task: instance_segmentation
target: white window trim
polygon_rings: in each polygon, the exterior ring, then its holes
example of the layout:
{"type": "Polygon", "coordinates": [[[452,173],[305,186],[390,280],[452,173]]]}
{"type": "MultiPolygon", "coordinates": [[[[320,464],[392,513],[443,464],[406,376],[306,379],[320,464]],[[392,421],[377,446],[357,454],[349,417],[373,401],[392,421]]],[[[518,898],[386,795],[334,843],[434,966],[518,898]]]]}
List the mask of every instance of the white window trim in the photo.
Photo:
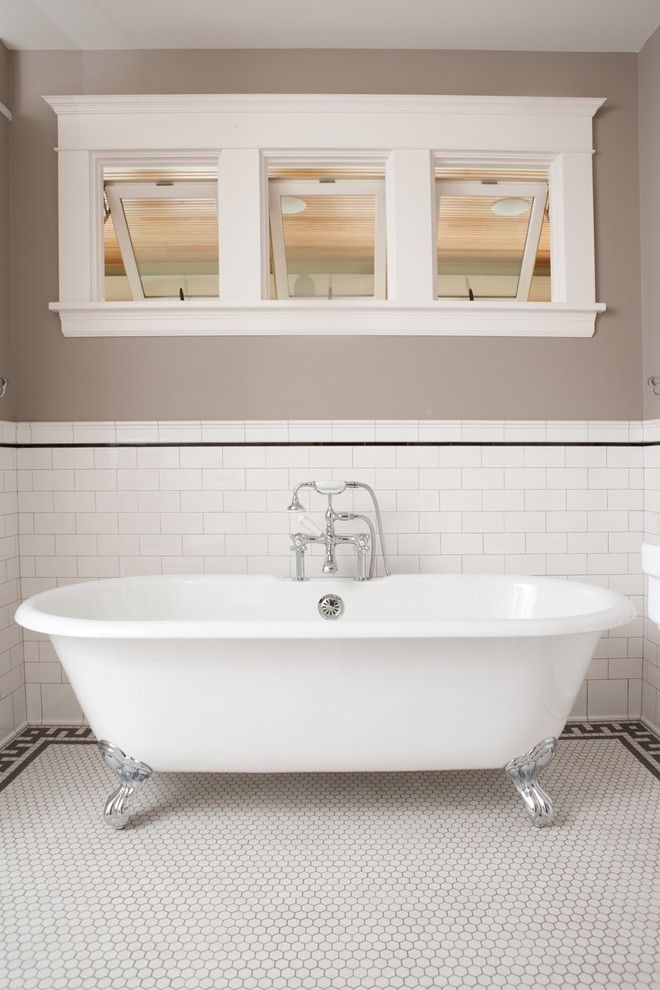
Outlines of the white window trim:
{"type": "Polygon", "coordinates": [[[606,308],[595,300],[592,164],[592,118],[604,100],[579,98],[402,96],[183,95],[179,96],[62,96],[45,98],[58,115],[60,298],[50,307],[60,314],[63,333],[68,336],[144,335],[270,334],[592,336],[597,314],[606,308]],[[164,300],[126,303],[102,302],[98,194],[101,163],[128,159],[217,161],[219,178],[219,222],[222,234],[220,265],[221,298],[216,300],[164,300]],[[388,300],[268,300],[268,202],[266,164],[270,157],[332,159],[342,156],[359,160],[378,157],[386,166],[387,257],[388,300]],[[455,166],[543,167],[548,170],[552,221],[551,235],[553,300],[549,303],[490,300],[465,301],[436,298],[435,223],[435,166],[446,163],[455,166]]]}
{"type": "Polygon", "coordinates": [[[145,297],[142,280],[136,260],[133,245],[123,207],[123,199],[187,199],[215,199],[217,209],[218,189],[217,183],[208,182],[174,181],[166,185],[159,185],[155,182],[138,182],[106,181],[103,185],[128,281],[134,301],[145,301],[145,297]]]}
{"type": "Polygon", "coordinates": [[[337,179],[330,183],[321,183],[317,180],[299,179],[269,179],[268,190],[271,244],[273,255],[273,270],[278,300],[291,299],[288,289],[288,272],[285,252],[284,233],[281,206],[281,197],[294,196],[373,195],[375,202],[374,277],[374,299],[386,300],[386,235],[385,182],[381,180],[355,180],[337,179]]]}

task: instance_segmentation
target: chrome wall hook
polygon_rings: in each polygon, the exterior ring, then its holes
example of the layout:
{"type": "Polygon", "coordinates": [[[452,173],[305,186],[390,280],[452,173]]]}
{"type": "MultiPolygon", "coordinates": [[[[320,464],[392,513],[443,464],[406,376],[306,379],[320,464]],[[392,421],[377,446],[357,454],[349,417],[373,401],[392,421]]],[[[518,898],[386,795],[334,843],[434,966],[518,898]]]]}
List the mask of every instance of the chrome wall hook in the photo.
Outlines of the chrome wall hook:
{"type": "Polygon", "coordinates": [[[652,376],[647,379],[647,383],[649,386],[654,396],[660,396],[660,377],[652,376]]]}
{"type": "Polygon", "coordinates": [[[4,397],[5,394],[9,385],[9,380],[5,377],[0,377],[0,398],[4,397]]]}

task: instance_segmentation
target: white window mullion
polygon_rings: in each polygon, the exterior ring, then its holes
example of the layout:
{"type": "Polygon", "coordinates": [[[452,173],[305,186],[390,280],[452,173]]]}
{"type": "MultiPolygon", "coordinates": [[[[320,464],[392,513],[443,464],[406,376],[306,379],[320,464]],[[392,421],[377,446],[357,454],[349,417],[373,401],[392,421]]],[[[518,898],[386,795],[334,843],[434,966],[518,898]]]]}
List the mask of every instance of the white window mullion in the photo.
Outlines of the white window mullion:
{"type": "Polygon", "coordinates": [[[263,200],[264,192],[263,162],[260,150],[253,148],[224,149],[220,156],[219,169],[220,205],[219,209],[220,245],[219,257],[221,296],[225,301],[252,303],[259,301],[265,294],[265,246],[267,242],[265,237],[263,200]]]}
{"type": "Polygon", "coordinates": [[[396,149],[390,153],[386,167],[388,291],[388,298],[399,303],[430,303],[434,299],[436,281],[435,236],[433,197],[433,171],[431,150],[424,149],[396,149]]]}
{"type": "Polygon", "coordinates": [[[551,239],[552,247],[552,301],[588,304],[595,299],[595,266],[593,236],[594,220],[592,167],[592,153],[588,152],[564,153],[557,155],[550,168],[551,239]]]}
{"type": "Polygon", "coordinates": [[[95,276],[94,256],[96,243],[93,237],[100,213],[98,191],[94,181],[94,172],[90,165],[90,154],[76,144],[76,148],[68,149],[59,148],[58,180],[59,213],[58,236],[59,274],[59,300],[71,304],[98,299],[98,282],[95,276]]]}

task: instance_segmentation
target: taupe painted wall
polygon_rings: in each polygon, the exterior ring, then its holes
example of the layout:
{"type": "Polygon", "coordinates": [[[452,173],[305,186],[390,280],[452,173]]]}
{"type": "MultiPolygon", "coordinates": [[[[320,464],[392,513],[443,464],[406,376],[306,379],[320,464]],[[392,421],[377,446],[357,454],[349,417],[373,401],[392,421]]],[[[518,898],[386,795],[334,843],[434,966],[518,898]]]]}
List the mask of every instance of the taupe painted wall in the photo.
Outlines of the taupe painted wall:
{"type": "Polygon", "coordinates": [[[173,52],[13,53],[12,247],[16,418],[23,420],[306,418],[428,418],[601,419],[640,418],[642,405],[637,112],[637,57],[623,54],[323,51],[181,51],[173,52]],[[263,91],[569,95],[608,97],[595,125],[597,297],[608,304],[609,312],[599,319],[597,336],[588,340],[433,338],[254,338],[65,340],[46,304],[57,297],[56,121],[39,96],[46,93],[255,92],[263,91]]]}
{"type": "MultiPolygon", "coordinates": [[[[658,29],[645,45],[639,56],[639,122],[641,233],[641,270],[644,366],[644,380],[652,375],[660,378],[660,29],[658,29]]],[[[644,390],[644,414],[646,418],[660,418],[660,397],[654,397],[645,385],[644,390]]]]}
{"type": "MultiPolygon", "coordinates": [[[[13,416],[15,389],[15,385],[11,360],[11,311],[10,288],[11,273],[10,256],[10,226],[9,222],[10,208],[10,122],[0,114],[0,375],[10,378],[11,387],[4,398],[0,399],[0,419],[11,420],[13,416]]],[[[0,41],[0,101],[11,110],[11,71],[8,51],[0,41]]]]}

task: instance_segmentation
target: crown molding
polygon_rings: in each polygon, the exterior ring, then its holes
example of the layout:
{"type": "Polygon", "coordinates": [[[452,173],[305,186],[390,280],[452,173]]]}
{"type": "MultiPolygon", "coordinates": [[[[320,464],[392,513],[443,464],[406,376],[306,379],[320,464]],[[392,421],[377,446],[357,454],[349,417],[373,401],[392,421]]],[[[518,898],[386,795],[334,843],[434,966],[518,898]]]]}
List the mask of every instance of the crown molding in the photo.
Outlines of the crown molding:
{"type": "Polygon", "coordinates": [[[605,98],[422,95],[266,94],[140,94],[136,95],[50,95],[42,97],[58,116],[104,114],[187,114],[216,112],[250,114],[297,113],[329,113],[440,114],[573,116],[591,118],[605,102],[605,98]]]}

